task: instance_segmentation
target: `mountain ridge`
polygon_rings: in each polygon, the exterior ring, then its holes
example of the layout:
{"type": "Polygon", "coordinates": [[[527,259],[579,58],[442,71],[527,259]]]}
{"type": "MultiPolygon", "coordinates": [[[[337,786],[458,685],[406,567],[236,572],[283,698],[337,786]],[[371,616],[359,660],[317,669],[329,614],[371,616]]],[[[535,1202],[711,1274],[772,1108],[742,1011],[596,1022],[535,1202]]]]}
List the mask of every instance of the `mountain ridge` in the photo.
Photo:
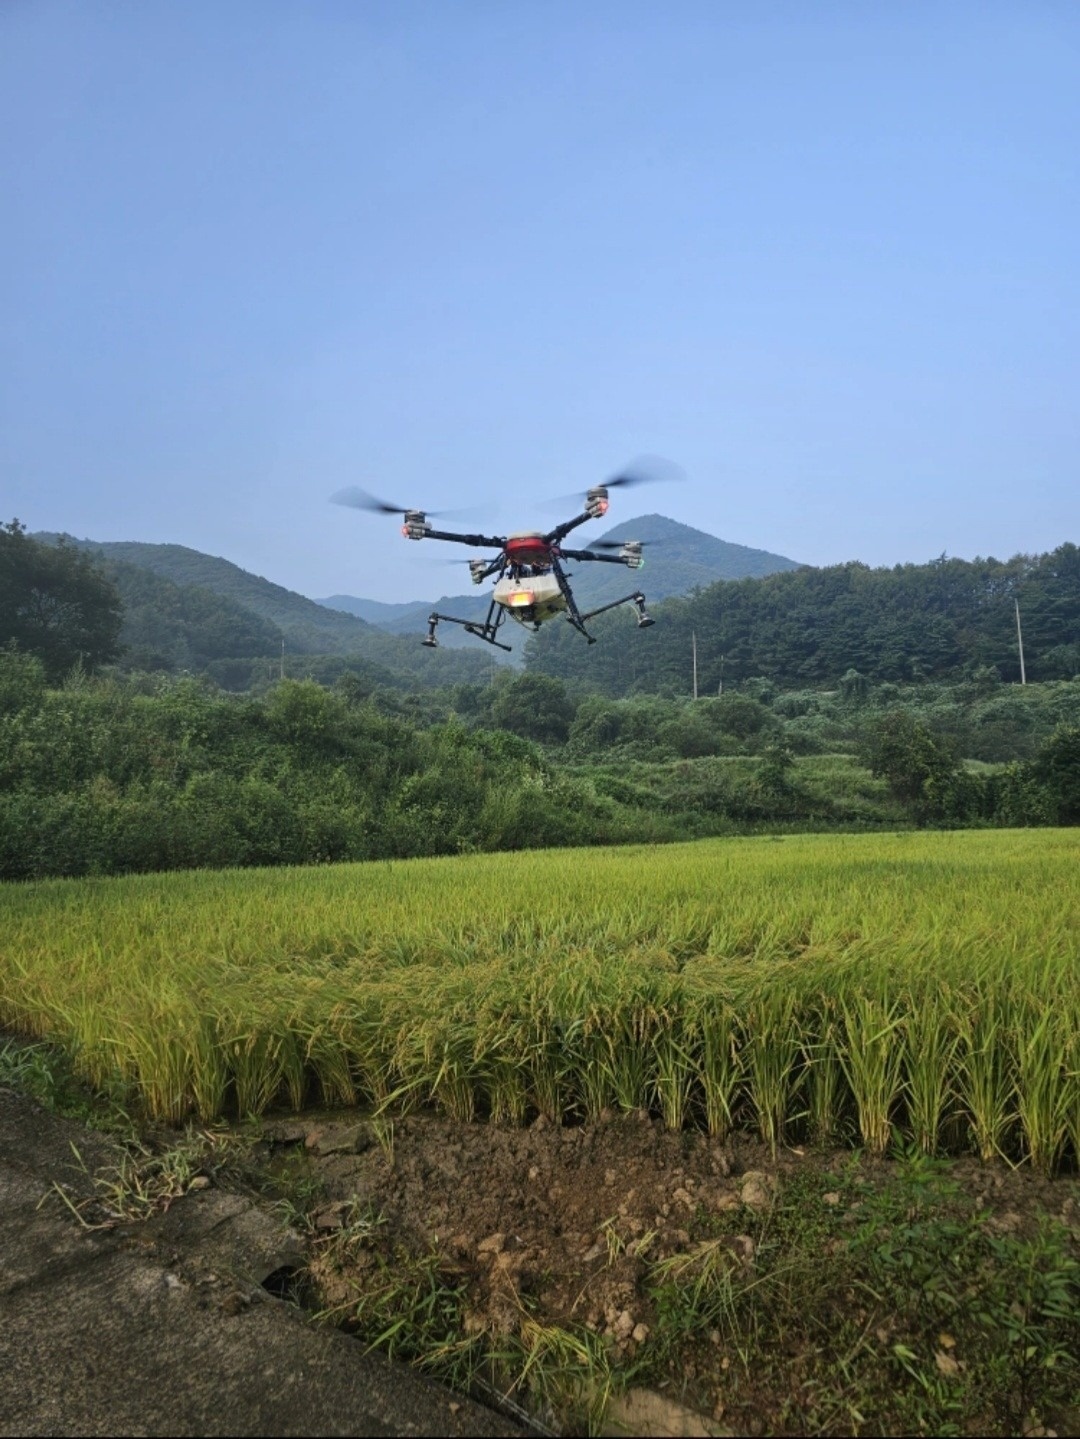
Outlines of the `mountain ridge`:
{"type": "Polygon", "coordinates": [[[247,571],[231,561],[180,545],[125,541],[99,541],[41,531],[33,537],[46,544],[65,541],[96,556],[115,569],[114,578],[129,599],[138,589],[133,572],[148,573],[176,588],[177,593],[145,593],[133,646],[130,637],[124,641],[137,654],[151,655],[171,625],[172,666],[184,667],[183,642],[174,618],[160,613],[163,599],[175,610],[199,606],[199,593],[224,599],[238,629],[249,631],[247,649],[228,655],[219,652],[219,661],[264,656],[283,642],[289,656],[330,656],[362,660],[428,682],[470,679],[490,662],[465,663],[466,656],[433,657],[405,640],[346,612],[330,609],[305,596],[247,571]]]}

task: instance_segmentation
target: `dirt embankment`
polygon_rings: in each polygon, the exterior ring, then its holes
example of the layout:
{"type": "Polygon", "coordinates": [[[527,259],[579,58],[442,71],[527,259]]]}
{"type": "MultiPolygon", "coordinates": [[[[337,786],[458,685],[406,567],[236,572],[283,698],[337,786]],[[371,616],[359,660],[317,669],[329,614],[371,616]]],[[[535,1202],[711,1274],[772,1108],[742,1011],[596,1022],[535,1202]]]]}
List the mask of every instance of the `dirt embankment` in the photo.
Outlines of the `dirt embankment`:
{"type": "MultiPolygon", "coordinates": [[[[1015,1303],[1015,1295],[992,1295],[994,1264],[1004,1273],[1053,1225],[1061,1265],[1080,1259],[1080,1182],[963,1158],[952,1162],[876,1160],[850,1150],[770,1152],[745,1134],[720,1144],[699,1133],[672,1133],[641,1111],[564,1129],[538,1119],[528,1129],[457,1123],[420,1112],[381,1126],[328,1114],[265,1126],[266,1163],[306,1173],[310,1186],[311,1273],[317,1303],[364,1330],[362,1297],[418,1256],[435,1256],[431,1271],[458,1296],[461,1332],[485,1335],[493,1345],[536,1324],[594,1337],[615,1386],[663,1391],[727,1432],[806,1432],[830,1422],[838,1433],[862,1428],[835,1396],[848,1385],[850,1410],[882,1403],[881,1432],[900,1432],[923,1421],[916,1400],[888,1411],[890,1392],[922,1381],[902,1369],[906,1352],[923,1356],[932,1379],[957,1385],[942,1398],[941,1413],[964,1412],[972,1425],[1012,1424],[1033,1434],[1070,1420],[1023,1375],[999,1398],[978,1398],[982,1366],[999,1363],[976,1319],[967,1328],[963,1305],[1015,1303]],[[933,1257],[942,1274],[922,1278],[930,1299],[909,1295],[904,1245],[933,1257]],[[981,1300],[961,1271],[987,1274],[981,1300]],[[862,1376],[851,1385],[837,1370],[845,1362],[862,1376]]],[[[1060,1332],[1080,1337],[1080,1291],[1066,1273],[1076,1312],[1060,1332]]]]}

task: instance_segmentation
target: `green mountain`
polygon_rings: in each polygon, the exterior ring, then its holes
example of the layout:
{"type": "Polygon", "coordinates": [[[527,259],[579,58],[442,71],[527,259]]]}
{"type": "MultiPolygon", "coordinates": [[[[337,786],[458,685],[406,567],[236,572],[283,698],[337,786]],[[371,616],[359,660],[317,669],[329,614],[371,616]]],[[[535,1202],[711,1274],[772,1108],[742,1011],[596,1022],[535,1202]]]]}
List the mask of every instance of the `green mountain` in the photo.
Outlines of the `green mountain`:
{"type": "Polygon", "coordinates": [[[125,668],[148,670],[185,670],[200,673],[220,661],[279,656],[283,635],[277,625],[236,601],[201,586],[180,584],[130,562],[106,560],[105,571],[116,585],[123,603],[123,621],[120,638],[125,668]]]}
{"type": "MultiPolygon", "coordinates": [[[[415,642],[385,632],[348,613],[336,611],[244,570],[227,560],[177,545],[67,539],[73,544],[99,556],[121,592],[125,607],[125,627],[120,639],[128,647],[127,666],[206,671],[227,685],[245,688],[256,669],[235,662],[280,657],[283,640],[287,662],[299,656],[335,656],[376,666],[378,683],[441,684],[487,677],[491,660],[486,656],[442,655],[421,649],[415,642]]],[[[41,533],[34,538],[55,544],[61,536],[41,533]]]]}
{"type": "MultiPolygon", "coordinates": [[[[656,513],[623,522],[593,539],[618,543],[634,538],[646,542],[646,567],[631,572],[624,567],[586,562],[567,562],[579,606],[583,612],[642,588],[650,604],[677,595],[683,595],[720,580],[762,576],[800,568],[796,561],[764,551],[728,542],[656,513]]],[[[318,603],[355,615],[389,633],[412,636],[426,631],[428,615],[434,610],[478,621],[486,615],[491,589],[490,582],[472,593],[430,600],[392,604],[346,595],[331,596],[318,603]]],[[[443,624],[439,630],[440,645],[472,645],[477,642],[457,627],[443,624]]],[[[515,658],[520,662],[528,631],[506,624],[501,635],[514,644],[515,658]]],[[[589,539],[570,535],[566,544],[587,549],[589,539]]]]}
{"type": "Polygon", "coordinates": [[[632,572],[619,567],[578,562],[573,566],[575,590],[581,609],[587,609],[639,588],[644,591],[650,604],[724,580],[757,577],[801,568],[798,562],[776,554],[730,542],[658,514],[652,514],[622,522],[598,537],[605,542],[643,541],[646,546],[646,564],[642,571],[632,572]]]}
{"type": "MultiPolygon", "coordinates": [[[[224,558],[214,557],[180,545],[76,540],[72,542],[110,560],[134,565],[181,586],[196,586],[237,603],[278,627],[286,640],[287,649],[294,653],[340,653],[354,651],[371,629],[355,616],[334,612],[301,595],[244,570],[224,558]]],[[[37,537],[48,540],[59,537],[44,535],[37,537]]]]}
{"type": "Polygon", "coordinates": [[[1048,554],[967,561],[943,556],[928,563],[875,568],[851,563],[717,583],[684,597],[672,596],[651,609],[656,625],[638,633],[622,611],[598,617],[595,630],[599,643],[587,649],[566,626],[547,625],[529,642],[528,667],[615,695],[633,693],[686,693],[692,682],[692,657],[696,654],[699,693],[715,695],[721,683],[761,678],[780,688],[843,687],[856,696],[866,685],[965,680],[991,688],[999,682],[1067,680],[1080,675],[1080,548],[1067,542],[1048,554]],[[1021,615],[1025,670],[1021,674],[1016,611],[1021,615]]]}

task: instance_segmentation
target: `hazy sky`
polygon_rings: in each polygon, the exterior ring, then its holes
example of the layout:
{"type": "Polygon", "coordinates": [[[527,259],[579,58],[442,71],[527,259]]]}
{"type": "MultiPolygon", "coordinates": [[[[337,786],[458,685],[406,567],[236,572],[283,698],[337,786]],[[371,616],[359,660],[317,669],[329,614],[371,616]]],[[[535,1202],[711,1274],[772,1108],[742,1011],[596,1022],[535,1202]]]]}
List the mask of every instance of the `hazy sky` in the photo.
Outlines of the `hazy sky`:
{"type": "Polygon", "coordinates": [[[593,484],[638,452],[661,453],[686,468],[686,485],[618,497],[610,521],[655,509],[724,537],[820,565],[855,557],[874,564],[1047,549],[1080,537],[1080,5],[1062,3],[822,3],[463,0],[319,3],[3,0],[0,28],[0,518],[96,538],[178,542],[220,555],[312,596],[344,591],[396,601],[464,589],[444,547],[407,544],[387,522],[328,505],[333,490],[356,483],[406,504],[489,502],[496,531],[552,522],[532,502],[593,484]]]}

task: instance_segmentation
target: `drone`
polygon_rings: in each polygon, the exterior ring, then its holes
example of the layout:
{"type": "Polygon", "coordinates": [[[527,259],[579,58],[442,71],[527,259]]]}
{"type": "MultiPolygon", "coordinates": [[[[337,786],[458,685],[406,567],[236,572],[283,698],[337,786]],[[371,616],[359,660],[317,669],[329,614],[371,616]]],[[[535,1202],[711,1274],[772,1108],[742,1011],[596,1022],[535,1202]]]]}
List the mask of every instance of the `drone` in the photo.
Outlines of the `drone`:
{"type": "Polygon", "coordinates": [[[498,551],[493,557],[467,560],[474,585],[496,579],[486,617],[482,622],[432,611],[422,644],[433,649],[438,645],[436,632],[439,622],[461,625],[467,633],[508,652],[513,648],[497,637],[507,616],[535,634],[542,624],[561,614],[591,645],[596,641],[585,625],[598,615],[626,604],[634,606],[638,629],[655,624],[646,611],[644,594],[639,590],[583,613],[575,601],[566,562],[594,562],[623,565],[635,571],[644,566],[643,541],[629,540],[618,542],[596,541],[586,549],[565,548],[563,540],[585,522],[605,516],[609,506],[608,490],[667,477],[654,469],[630,468],[587,491],[582,511],[545,533],[536,530],[503,536],[459,533],[432,528],[428,512],[387,503],[354,485],[331,496],[333,503],[403,517],[402,536],[412,541],[433,539],[498,551]]]}

